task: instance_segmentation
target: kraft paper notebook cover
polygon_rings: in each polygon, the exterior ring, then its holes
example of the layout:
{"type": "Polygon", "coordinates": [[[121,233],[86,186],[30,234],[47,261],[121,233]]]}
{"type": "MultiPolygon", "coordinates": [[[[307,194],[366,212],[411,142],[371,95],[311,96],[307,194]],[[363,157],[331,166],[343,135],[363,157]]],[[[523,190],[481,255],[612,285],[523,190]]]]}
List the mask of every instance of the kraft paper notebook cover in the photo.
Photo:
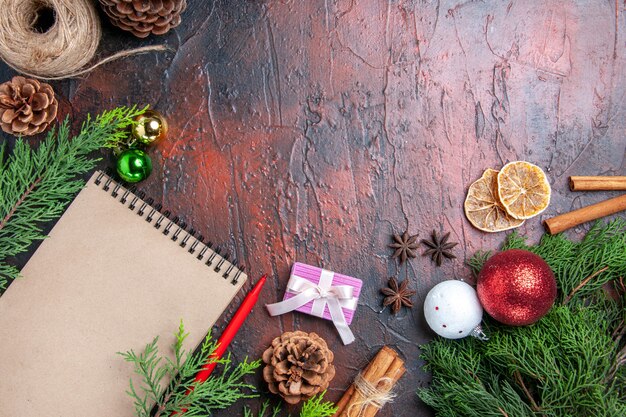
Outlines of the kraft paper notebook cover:
{"type": "Polygon", "coordinates": [[[181,318],[190,334],[185,345],[189,349],[198,345],[246,280],[245,274],[145,201],[100,172],[96,172],[22,270],[22,278],[14,281],[0,298],[0,417],[133,417],[133,405],[126,392],[134,368],[115,353],[132,349],[139,353],[158,334],[160,351],[168,354],[181,318]]]}

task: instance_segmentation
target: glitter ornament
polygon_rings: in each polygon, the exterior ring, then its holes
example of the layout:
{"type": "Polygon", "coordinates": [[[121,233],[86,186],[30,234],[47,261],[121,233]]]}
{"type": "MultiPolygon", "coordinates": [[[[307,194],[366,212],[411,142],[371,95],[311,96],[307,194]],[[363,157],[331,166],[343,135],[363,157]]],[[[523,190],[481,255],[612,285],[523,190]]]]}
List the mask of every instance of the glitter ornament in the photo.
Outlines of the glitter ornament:
{"type": "Polygon", "coordinates": [[[432,330],[440,336],[450,339],[458,339],[470,335],[485,340],[487,340],[480,326],[483,311],[475,290],[471,286],[464,282],[456,280],[448,280],[440,283],[433,287],[427,295],[424,304],[425,319],[432,330]]]}
{"type": "Polygon", "coordinates": [[[477,283],[477,291],[479,299],[487,313],[496,320],[507,325],[518,326],[528,325],[536,322],[548,312],[552,306],[556,297],[557,288],[554,275],[548,264],[539,256],[528,251],[519,249],[511,249],[494,255],[485,263],[478,276],[477,283]]]}

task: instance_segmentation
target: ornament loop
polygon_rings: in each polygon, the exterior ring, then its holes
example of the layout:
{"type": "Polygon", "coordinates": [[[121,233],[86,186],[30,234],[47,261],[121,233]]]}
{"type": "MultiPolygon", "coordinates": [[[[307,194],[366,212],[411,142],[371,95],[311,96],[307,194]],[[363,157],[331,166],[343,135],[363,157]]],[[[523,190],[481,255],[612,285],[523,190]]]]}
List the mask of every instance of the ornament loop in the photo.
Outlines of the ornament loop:
{"type": "Polygon", "coordinates": [[[469,335],[478,339],[482,341],[487,341],[490,339],[489,338],[484,332],[481,325],[479,324],[471,331],[469,335]]]}

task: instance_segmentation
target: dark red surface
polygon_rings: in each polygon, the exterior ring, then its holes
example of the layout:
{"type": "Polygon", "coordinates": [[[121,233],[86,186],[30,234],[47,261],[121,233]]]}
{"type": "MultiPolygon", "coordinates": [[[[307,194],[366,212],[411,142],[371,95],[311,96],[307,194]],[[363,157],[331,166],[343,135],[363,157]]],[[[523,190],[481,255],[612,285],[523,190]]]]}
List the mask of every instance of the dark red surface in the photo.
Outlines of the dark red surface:
{"type": "MultiPolygon", "coordinates": [[[[382,345],[392,345],[406,359],[408,372],[401,382],[397,401],[380,412],[381,416],[431,416],[414,391],[429,380],[418,357],[420,344],[432,339],[421,310],[424,296],[435,283],[452,278],[471,278],[463,261],[479,249],[496,249],[505,235],[477,232],[464,217],[462,207],[467,187],[488,167],[497,168],[509,161],[523,158],[545,169],[553,188],[552,204],[540,217],[527,221],[520,231],[535,239],[542,233],[541,219],[618,194],[606,192],[572,193],[567,188],[568,175],[625,175],[625,7],[622,1],[588,2],[492,2],[345,0],[191,1],[180,27],[163,37],[141,41],[107,26],[101,49],[103,55],[128,47],[166,42],[176,53],[147,54],[108,64],[80,80],[53,82],[61,98],[61,113],[80,118],[120,104],[149,103],[169,117],[170,139],[153,150],[154,173],[142,186],[164,205],[229,249],[251,274],[253,281],[266,271],[270,278],[258,304],[231,348],[235,358],[259,357],[272,338],[287,330],[316,331],[325,338],[336,354],[337,373],[327,398],[337,400],[352,379],[382,345]],[[331,323],[301,314],[270,318],[261,304],[281,300],[291,264],[298,260],[364,279],[364,288],[353,326],[357,341],[343,347],[331,323]],[[407,229],[424,237],[433,229],[452,232],[457,259],[438,268],[422,256],[401,267],[390,256],[391,234],[407,229]],[[380,314],[382,296],[377,292],[390,275],[409,279],[418,292],[413,309],[391,317],[389,311],[380,314]]],[[[241,403],[218,416],[242,414],[241,403]]],[[[14,74],[2,65],[0,72],[4,79],[14,74]]]]}

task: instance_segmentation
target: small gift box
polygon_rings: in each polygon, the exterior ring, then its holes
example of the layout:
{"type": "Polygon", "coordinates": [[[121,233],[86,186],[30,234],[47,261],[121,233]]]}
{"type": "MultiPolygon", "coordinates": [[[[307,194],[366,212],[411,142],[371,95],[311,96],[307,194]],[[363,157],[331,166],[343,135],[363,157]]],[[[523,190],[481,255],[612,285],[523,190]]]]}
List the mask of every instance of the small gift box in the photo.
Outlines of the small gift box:
{"type": "Polygon", "coordinates": [[[272,316],[283,314],[292,311],[298,311],[333,321],[344,343],[348,344],[354,341],[354,337],[348,326],[352,321],[357,305],[363,282],[359,279],[301,263],[294,263],[285,294],[281,302],[265,305],[272,316]]]}

